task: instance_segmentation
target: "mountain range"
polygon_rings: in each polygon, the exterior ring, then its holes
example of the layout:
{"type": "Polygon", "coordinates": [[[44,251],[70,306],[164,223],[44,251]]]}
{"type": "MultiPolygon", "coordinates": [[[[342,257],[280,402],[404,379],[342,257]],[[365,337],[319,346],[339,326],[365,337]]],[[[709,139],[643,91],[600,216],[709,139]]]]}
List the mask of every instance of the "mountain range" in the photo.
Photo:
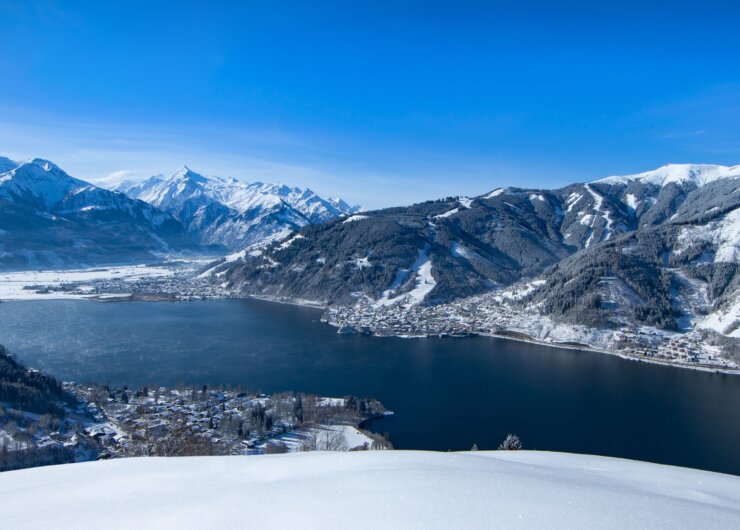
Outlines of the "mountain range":
{"type": "Polygon", "coordinates": [[[728,336],[740,336],[740,211],[740,166],[670,164],[649,172],[570,185],[556,190],[499,188],[478,197],[454,197],[403,207],[362,213],[301,229],[297,235],[214,270],[237,293],[306,300],[343,306],[362,300],[375,305],[402,304],[441,304],[532,282],[520,302],[561,320],[597,326],[615,326],[630,322],[674,330],[685,329],[711,313],[717,321],[713,329],[728,336]]]}
{"type": "Polygon", "coordinates": [[[281,239],[297,228],[353,213],[360,208],[347,205],[342,199],[323,199],[311,191],[285,186],[202,176],[184,167],[169,177],[155,176],[139,184],[122,185],[116,190],[107,190],[71,176],[50,161],[36,158],[22,164],[0,156],[0,269],[11,270],[81,267],[157,260],[163,255],[183,252],[217,254],[281,239]]]}
{"type": "Polygon", "coordinates": [[[302,189],[281,184],[250,183],[231,178],[205,177],[184,166],[169,177],[159,175],[137,184],[123,183],[114,189],[133,198],[143,200],[170,214],[182,224],[198,243],[206,245],[220,245],[231,251],[238,251],[252,245],[266,243],[284,238],[293,231],[309,224],[322,223],[347,214],[355,213],[360,207],[351,207],[341,200],[323,199],[309,189],[302,189]]]}
{"type": "Polygon", "coordinates": [[[182,225],[168,214],[143,201],[132,199],[122,194],[110,191],[72,177],[51,162],[39,158],[18,164],[3,158],[0,168],[8,170],[0,174],[0,268],[11,270],[92,266],[104,263],[128,262],[151,260],[156,253],[167,253],[176,250],[196,250],[182,225]]]}

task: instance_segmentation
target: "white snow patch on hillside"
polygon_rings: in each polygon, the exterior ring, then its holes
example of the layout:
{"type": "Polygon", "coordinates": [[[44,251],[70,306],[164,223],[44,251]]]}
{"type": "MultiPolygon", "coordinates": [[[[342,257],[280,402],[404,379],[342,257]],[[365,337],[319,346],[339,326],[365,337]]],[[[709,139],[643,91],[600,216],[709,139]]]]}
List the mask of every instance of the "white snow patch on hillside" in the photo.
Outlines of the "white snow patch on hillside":
{"type": "Polygon", "coordinates": [[[455,214],[459,212],[459,208],[455,208],[441,214],[435,215],[434,218],[445,218],[455,214]]]}
{"type": "Polygon", "coordinates": [[[714,262],[740,262],[740,208],[726,214],[723,218],[710,222],[705,225],[689,226],[683,228],[679,234],[675,252],[680,253],[700,241],[712,243],[716,249],[714,258],[714,262]]]}
{"type": "Polygon", "coordinates": [[[489,199],[495,197],[505,192],[504,188],[497,188],[485,196],[484,197],[485,199],[489,199]]]}
{"type": "Polygon", "coordinates": [[[453,242],[451,246],[451,254],[456,257],[462,258],[469,262],[473,263],[477,261],[485,263],[490,263],[490,261],[482,256],[477,252],[463,245],[456,242],[453,242]]]}
{"type": "Polygon", "coordinates": [[[566,203],[568,206],[566,212],[570,212],[574,207],[583,197],[583,196],[584,195],[573,192],[568,197],[566,201],[566,203]]]}
{"type": "MultiPolygon", "coordinates": [[[[587,183],[584,187],[585,187],[594,200],[593,210],[602,214],[602,217],[605,221],[604,235],[603,235],[602,239],[609,239],[611,235],[613,222],[610,216],[610,212],[607,210],[602,211],[603,201],[603,196],[593,190],[587,183]]],[[[593,237],[593,233],[586,246],[588,247],[593,237]]],[[[591,225],[593,229],[593,223],[591,225]]]]}
{"type": "Polygon", "coordinates": [[[91,529],[170,528],[242,528],[257,520],[262,528],[510,528],[626,529],[635,528],[740,528],[740,477],[689,469],[604,457],[532,451],[482,451],[463,453],[441,453],[414,451],[363,451],[343,453],[295,453],[283,455],[173,458],[128,458],[38,468],[0,473],[0,506],[4,526],[15,530],[61,528],[91,529]]]}
{"type": "Polygon", "coordinates": [[[625,198],[625,202],[628,207],[633,210],[636,210],[639,204],[639,202],[637,198],[634,194],[626,194],[625,198]]]}
{"type": "Polygon", "coordinates": [[[356,214],[351,216],[347,218],[343,221],[343,224],[364,220],[370,218],[368,217],[369,216],[356,214]]]}
{"type": "Polygon", "coordinates": [[[545,197],[541,194],[530,194],[529,196],[529,200],[533,202],[533,201],[538,200],[536,201],[546,202],[545,197]]]}
{"type": "Polygon", "coordinates": [[[736,338],[740,338],[740,292],[736,292],[734,302],[728,307],[711,313],[702,320],[698,325],[699,328],[713,330],[721,334],[736,338]]]}
{"type": "Polygon", "coordinates": [[[592,190],[590,186],[587,184],[584,186],[594,200],[593,210],[600,212],[603,201],[603,197],[599,194],[592,190]]]}
{"type": "Polygon", "coordinates": [[[595,216],[581,212],[582,217],[579,221],[580,224],[590,226],[592,225],[595,216]]]}
{"type": "Polygon", "coordinates": [[[431,261],[427,256],[426,252],[422,253],[420,252],[420,258],[425,260],[416,268],[417,272],[417,276],[415,286],[412,290],[404,295],[409,299],[409,305],[415,305],[421,303],[429,293],[433,290],[436,285],[436,281],[431,273],[432,265],[431,261]]]}
{"type": "Polygon", "coordinates": [[[359,259],[355,259],[354,262],[356,268],[360,269],[365,268],[369,268],[373,266],[369,261],[368,257],[366,255],[366,257],[359,259]]]}
{"type": "Polygon", "coordinates": [[[467,209],[471,208],[471,205],[473,201],[473,199],[468,197],[461,197],[463,196],[457,198],[459,202],[463,207],[467,209]]]}
{"type": "Polygon", "coordinates": [[[284,241],[278,246],[278,250],[284,250],[288,248],[296,241],[300,239],[304,239],[304,236],[300,234],[297,234],[292,237],[284,241]]]}
{"type": "Polygon", "coordinates": [[[375,305],[380,306],[390,305],[402,302],[408,307],[421,303],[429,293],[433,290],[436,285],[436,281],[432,275],[431,270],[432,266],[431,259],[427,256],[428,248],[419,250],[417,259],[410,269],[416,271],[416,275],[414,287],[410,291],[402,293],[397,296],[392,297],[396,289],[400,286],[408,271],[404,269],[399,270],[391,288],[385,291],[382,297],[375,302],[375,305]]]}
{"type": "Polygon", "coordinates": [[[500,291],[494,295],[494,299],[500,302],[507,300],[519,300],[527,296],[540,286],[546,283],[546,280],[540,279],[527,282],[514,284],[500,291]]]}

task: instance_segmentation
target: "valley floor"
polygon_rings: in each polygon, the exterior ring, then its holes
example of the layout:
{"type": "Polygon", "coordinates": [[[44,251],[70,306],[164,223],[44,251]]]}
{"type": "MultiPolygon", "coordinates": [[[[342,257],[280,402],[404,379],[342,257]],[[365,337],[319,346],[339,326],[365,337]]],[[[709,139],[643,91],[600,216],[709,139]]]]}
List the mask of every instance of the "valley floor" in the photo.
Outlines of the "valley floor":
{"type": "Polygon", "coordinates": [[[740,528],[740,477],[619,459],[548,452],[516,451],[441,453],[410,451],[374,451],[354,453],[301,453],[248,457],[132,458],[14,471],[0,474],[0,511],[8,528],[241,528],[255,526],[266,528],[545,528],[740,528]]]}
{"type": "Polygon", "coordinates": [[[209,298],[226,296],[222,289],[208,281],[197,278],[197,273],[204,267],[213,261],[213,257],[182,258],[178,257],[151,264],[136,264],[75,269],[29,271],[0,272],[0,301],[55,299],[89,299],[101,301],[120,301],[133,299],[156,300],[175,300],[209,298]]]}

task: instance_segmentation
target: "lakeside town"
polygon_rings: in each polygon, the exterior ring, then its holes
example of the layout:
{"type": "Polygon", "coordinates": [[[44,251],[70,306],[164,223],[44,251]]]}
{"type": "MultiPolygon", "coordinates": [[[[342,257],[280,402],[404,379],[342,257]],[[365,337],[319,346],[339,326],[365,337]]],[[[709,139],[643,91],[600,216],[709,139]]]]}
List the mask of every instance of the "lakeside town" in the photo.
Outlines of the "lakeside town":
{"type": "Polygon", "coordinates": [[[2,350],[3,369],[14,373],[19,382],[15,390],[3,391],[0,406],[0,471],[45,465],[137,456],[249,455],[309,451],[347,451],[393,449],[386,435],[377,434],[363,428],[367,422],[392,414],[377,400],[350,396],[336,398],[289,392],[270,395],[233,389],[197,387],[112,388],[106,385],[85,385],[67,382],[61,384],[40,372],[22,367],[2,350]],[[43,393],[36,393],[31,389],[39,387],[39,380],[44,384],[43,393]]]}
{"type": "Polygon", "coordinates": [[[721,356],[720,347],[713,343],[704,331],[695,330],[685,333],[674,333],[646,326],[628,325],[616,328],[594,328],[572,324],[554,322],[550,317],[539,314],[531,308],[511,302],[517,299],[498,292],[433,306],[396,304],[382,305],[361,297],[355,305],[326,308],[322,321],[337,328],[339,333],[358,333],[379,336],[423,337],[464,337],[476,335],[489,335],[562,347],[592,350],[607,353],[617,353],[622,357],[686,367],[728,371],[739,370],[738,364],[721,356]]]}

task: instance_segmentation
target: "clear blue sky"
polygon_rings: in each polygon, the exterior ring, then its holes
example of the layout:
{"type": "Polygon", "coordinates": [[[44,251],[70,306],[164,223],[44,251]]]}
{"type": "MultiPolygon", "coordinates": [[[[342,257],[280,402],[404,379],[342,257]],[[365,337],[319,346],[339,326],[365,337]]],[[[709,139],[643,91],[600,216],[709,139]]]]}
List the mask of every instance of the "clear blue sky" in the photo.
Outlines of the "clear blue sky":
{"type": "Polygon", "coordinates": [[[740,10],[734,3],[616,2],[609,8],[597,2],[259,2],[41,2],[0,0],[0,153],[17,158],[39,156],[52,159],[76,176],[89,179],[170,172],[184,163],[202,172],[309,186],[324,194],[338,194],[370,207],[398,204],[449,195],[482,193],[500,185],[555,187],[569,182],[650,169],[669,162],[740,164],[740,10]]]}

